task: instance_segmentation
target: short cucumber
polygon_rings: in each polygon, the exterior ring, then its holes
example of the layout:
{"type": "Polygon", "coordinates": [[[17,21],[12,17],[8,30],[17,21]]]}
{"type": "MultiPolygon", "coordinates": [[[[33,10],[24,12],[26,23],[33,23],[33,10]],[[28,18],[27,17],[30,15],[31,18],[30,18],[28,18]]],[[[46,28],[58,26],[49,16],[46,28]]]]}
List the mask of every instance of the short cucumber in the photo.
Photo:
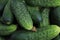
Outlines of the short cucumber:
{"type": "Polygon", "coordinates": [[[60,32],[60,27],[56,25],[50,25],[49,27],[45,27],[40,29],[39,27],[36,32],[28,31],[23,30],[22,32],[22,30],[17,32],[16,33],[12,35],[11,39],[14,40],[50,40],[56,37],[60,32]]]}
{"type": "Polygon", "coordinates": [[[13,20],[13,15],[10,9],[10,0],[9,0],[7,4],[4,9],[3,16],[2,14],[1,21],[5,24],[11,24],[13,20]]]}
{"type": "Polygon", "coordinates": [[[11,25],[7,26],[7,25],[0,24],[0,35],[3,36],[9,35],[13,33],[17,28],[17,26],[15,25],[11,25]]]}
{"type": "Polygon", "coordinates": [[[16,18],[18,23],[20,24],[18,25],[21,25],[24,29],[31,30],[33,27],[33,22],[31,17],[26,7],[25,2],[24,0],[18,0],[20,1],[16,0],[12,0],[11,3],[11,7],[12,11],[16,18]]]}
{"type": "Polygon", "coordinates": [[[36,7],[26,6],[28,7],[28,11],[29,11],[32,18],[34,22],[34,24],[41,25],[39,24],[41,20],[41,15],[38,7],[36,7]]]}
{"type": "Polygon", "coordinates": [[[42,20],[40,22],[40,27],[44,27],[45,25],[45,27],[49,25],[50,24],[49,19],[49,10],[50,12],[49,8],[44,8],[42,12],[40,13],[42,18],[41,17],[42,20]]]}

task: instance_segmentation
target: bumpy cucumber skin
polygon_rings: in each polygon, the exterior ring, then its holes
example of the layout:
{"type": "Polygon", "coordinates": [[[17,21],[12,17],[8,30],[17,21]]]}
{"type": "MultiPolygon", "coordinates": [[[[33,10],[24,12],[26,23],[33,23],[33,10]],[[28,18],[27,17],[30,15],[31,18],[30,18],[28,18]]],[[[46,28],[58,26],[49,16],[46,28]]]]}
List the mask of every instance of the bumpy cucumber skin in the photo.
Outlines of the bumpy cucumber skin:
{"type": "Polygon", "coordinates": [[[12,0],[11,3],[11,7],[12,11],[16,18],[18,22],[24,29],[31,30],[33,28],[33,24],[32,19],[29,13],[26,8],[25,2],[22,0],[20,1],[16,0],[12,0]]]}
{"type": "Polygon", "coordinates": [[[49,7],[55,7],[60,6],[60,0],[25,0],[27,3],[28,4],[32,6],[35,5],[33,6],[38,6],[49,7]]]}
{"type": "Polygon", "coordinates": [[[0,40],[6,40],[4,38],[0,37],[0,40]]]}
{"type": "Polygon", "coordinates": [[[53,23],[60,26],[60,7],[55,7],[57,8],[54,8],[51,14],[51,18],[53,22],[54,21],[53,23]]]}
{"type": "Polygon", "coordinates": [[[39,24],[41,20],[41,17],[40,12],[38,7],[35,7],[27,6],[28,10],[29,11],[32,18],[34,22],[34,24],[41,25],[39,24]]]}
{"type": "Polygon", "coordinates": [[[52,26],[41,28],[42,29],[38,28],[36,32],[26,31],[25,30],[23,31],[16,32],[16,33],[12,35],[11,39],[14,40],[50,40],[56,37],[60,32],[60,27],[59,27],[55,25],[50,25],[52,26]]]}
{"type": "Polygon", "coordinates": [[[2,16],[3,10],[8,1],[9,0],[0,0],[0,18],[2,16]]]}
{"type": "Polygon", "coordinates": [[[42,9],[44,10],[40,13],[42,18],[41,17],[42,20],[40,22],[40,27],[45,27],[49,25],[50,24],[49,19],[49,8],[44,8],[46,9],[42,9]]]}
{"type": "Polygon", "coordinates": [[[2,14],[1,21],[5,24],[11,24],[13,21],[13,15],[10,9],[10,0],[9,0],[7,4],[4,9],[3,16],[2,14]]]}
{"type": "Polygon", "coordinates": [[[17,26],[15,25],[5,26],[7,25],[0,24],[0,35],[3,36],[9,35],[14,32],[17,28],[17,26]]]}

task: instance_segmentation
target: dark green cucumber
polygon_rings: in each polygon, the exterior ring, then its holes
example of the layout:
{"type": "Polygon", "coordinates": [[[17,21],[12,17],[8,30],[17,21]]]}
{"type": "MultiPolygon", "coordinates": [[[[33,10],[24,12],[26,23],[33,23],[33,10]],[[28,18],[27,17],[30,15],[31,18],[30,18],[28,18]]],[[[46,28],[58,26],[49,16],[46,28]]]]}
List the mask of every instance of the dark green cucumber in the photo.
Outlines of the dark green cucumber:
{"type": "Polygon", "coordinates": [[[55,7],[57,8],[54,8],[51,14],[51,18],[53,22],[54,21],[53,23],[60,26],[60,7],[55,7]]]}
{"type": "Polygon", "coordinates": [[[55,7],[60,6],[60,0],[25,0],[27,4],[33,6],[37,6],[48,7],[55,7]]]}
{"type": "Polygon", "coordinates": [[[0,37],[0,40],[6,40],[4,38],[0,37]]]}
{"type": "Polygon", "coordinates": [[[11,25],[7,26],[7,25],[0,24],[0,35],[3,36],[9,35],[13,33],[17,28],[17,26],[15,25],[11,25]]]}
{"type": "Polygon", "coordinates": [[[10,9],[10,0],[9,0],[7,4],[4,9],[3,16],[2,14],[1,21],[5,24],[11,24],[13,20],[13,15],[10,9]]]}
{"type": "Polygon", "coordinates": [[[49,27],[45,27],[40,29],[39,27],[36,32],[28,31],[23,30],[22,32],[22,30],[17,32],[16,33],[12,35],[11,39],[14,40],[50,40],[56,37],[60,32],[60,27],[59,27],[56,25],[50,25],[49,27]]]}
{"type": "Polygon", "coordinates": [[[0,0],[0,10],[2,10],[8,1],[9,0],[0,0]]]}
{"type": "Polygon", "coordinates": [[[32,19],[27,9],[24,1],[23,0],[17,1],[19,0],[12,0],[11,3],[11,7],[12,11],[16,18],[18,22],[24,29],[31,30],[33,28],[33,24],[32,19]]]}
{"type": "Polygon", "coordinates": [[[1,18],[2,14],[4,8],[8,1],[9,0],[0,0],[0,16],[1,18]]]}
{"type": "Polygon", "coordinates": [[[28,11],[29,11],[32,18],[34,22],[34,24],[40,25],[39,22],[40,24],[41,18],[40,12],[38,7],[36,7],[26,6],[28,7],[28,11]]]}
{"type": "Polygon", "coordinates": [[[40,19],[42,19],[40,23],[40,27],[45,27],[49,25],[50,24],[49,21],[49,9],[48,8],[44,8],[46,9],[42,9],[44,10],[40,13],[42,18],[40,19]]]}
{"type": "Polygon", "coordinates": [[[52,40],[60,40],[60,35],[59,35],[52,40]]]}

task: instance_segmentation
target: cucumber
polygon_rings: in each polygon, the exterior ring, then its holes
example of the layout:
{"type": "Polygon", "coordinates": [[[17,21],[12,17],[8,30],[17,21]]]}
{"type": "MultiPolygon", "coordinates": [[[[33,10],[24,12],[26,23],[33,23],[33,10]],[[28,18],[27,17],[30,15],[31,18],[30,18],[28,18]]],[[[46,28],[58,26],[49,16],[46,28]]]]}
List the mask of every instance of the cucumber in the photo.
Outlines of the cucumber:
{"type": "Polygon", "coordinates": [[[4,38],[0,37],[0,40],[6,40],[4,38]]]}
{"type": "Polygon", "coordinates": [[[22,30],[20,31],[18,31],[10,37],[12,38],[10,39],[15,40],[50,40],[56,37],[60,32],[60,27],[56,25],[49,25],[49,27],[45,27],[40,29],[41,28],[37,28],[37,31],[35,32],[22,30]]]}
{"type": "Polygon", "coordinates": [[[25,0],[27,4],[33,6],[37,6],[48,7],[55,7],[60,6],[60,0],[25,0]]]}
{"type": "Polygon", "coordinates": [[[9,35],[13,33],[17,28],[15,24],[14,26],[13,24],[8,26],[6,25],[0,24],[0,35],[3,36],[9,35]]]}
{"type": "Polygon", "coordinates": [[[0,10],[2,10],[6,4],[7,4],[8,0],[0,0],[0,10]]]}
{"type": "Polygon", "coordinates": [[[1,22],[5,24],[11,24],[13,21],[13,15],[10,9],[10,0],[9,0],[6,6],[5,6],[3,14],[1,18],[1,22]]]}
{"type": "Polygon", "coordinates": [[[59,35],[52,40],[60,40],[60,35],[59,35]]]}
{"type": "Polygon", "coordinates": [[[3,10],[8,1],[9,0],[0,0],[0,18],[2,16],[3,10]]]}
{"type": "Polygon", "coordinates": [[[33,22],[31,17],[26,7],[25,2],[24,0],[18,0],[20,1],[16,0],[12,0],[11,3],[11,9],[17,20],[20,26],[21,25],[24,29],[29,30],[31,30],[33,27],[33,22]]]}
{"type": "MultiPolygon", "coordinates": [[[[49,8],[44,8],[41,13],[40,12],[42,19],[41,17],[42,20],[40,22],[40,27],[45,27],[49,25],[50,24],[49,19],[49,10],[50,12],[49,8]]],[[[41,11],[41,10],[40,9],[40,11],[41,11]]]]}
{"type": "Polygon", "coordinates": [[[60,26],[60,7],[56,7],[56,9],[55,7],[51,13],[51,17],[52,21],[55,21],[53,23],[60,26]]]}
{"type": "Polygon", "coordinates": [[[34,21],[34,24],[39,25],[40,25],[41,17],[41,15],[38,7],[36,7],[26,6],[28,7],[28,11],[29,11],[33,21],[34,21]]]}

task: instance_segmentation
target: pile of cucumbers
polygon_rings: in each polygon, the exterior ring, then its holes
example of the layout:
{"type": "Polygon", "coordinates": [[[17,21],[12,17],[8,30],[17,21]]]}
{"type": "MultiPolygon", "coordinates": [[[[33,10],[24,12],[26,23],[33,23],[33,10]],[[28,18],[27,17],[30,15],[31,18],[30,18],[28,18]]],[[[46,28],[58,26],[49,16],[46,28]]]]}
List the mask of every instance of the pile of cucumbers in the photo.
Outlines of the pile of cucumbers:
{"type": "Polygon", "coordinates": [[[0,40],[60,40],[60,0],[0,0],[0,40]]]}

